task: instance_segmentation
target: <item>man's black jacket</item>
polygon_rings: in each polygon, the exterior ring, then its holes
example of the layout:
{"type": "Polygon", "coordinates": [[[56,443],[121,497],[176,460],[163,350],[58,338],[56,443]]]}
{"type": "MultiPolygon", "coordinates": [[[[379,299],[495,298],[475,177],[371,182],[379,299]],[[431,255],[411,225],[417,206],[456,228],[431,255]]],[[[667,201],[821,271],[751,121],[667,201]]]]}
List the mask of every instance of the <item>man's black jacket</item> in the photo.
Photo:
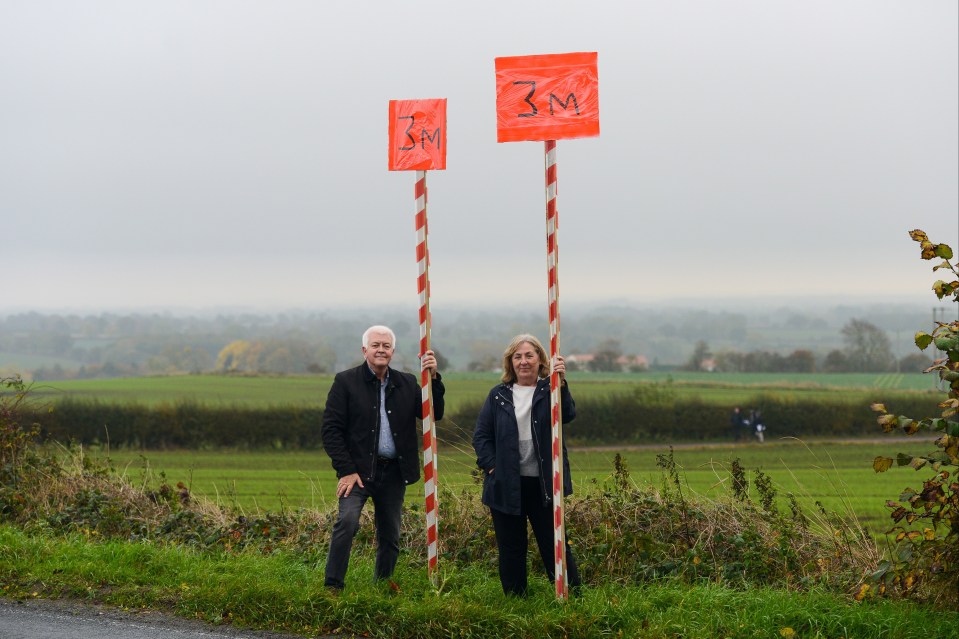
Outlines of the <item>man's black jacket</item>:
{"type": "MultiPolygon", "coordinates": [[[[329,392],[323,417],[322,436],[324,447],[339,478],[357,472],[364,482],[371,480],[376,470],[379,427],[380,382],[365,361],[360,366],[338,373],[329,392]]],[[[403,478],[406,484],[416,482],[420,476],[419,452],[421,439],[417,432],[416,421],[422,414],[421,392],[418,381],[414,375],[390,368],[386,396],[386,408],[403,478]]],[[[432,383],[434,420],[442,419],[444,412],[444,386],[438,374],[432,383]]]]}

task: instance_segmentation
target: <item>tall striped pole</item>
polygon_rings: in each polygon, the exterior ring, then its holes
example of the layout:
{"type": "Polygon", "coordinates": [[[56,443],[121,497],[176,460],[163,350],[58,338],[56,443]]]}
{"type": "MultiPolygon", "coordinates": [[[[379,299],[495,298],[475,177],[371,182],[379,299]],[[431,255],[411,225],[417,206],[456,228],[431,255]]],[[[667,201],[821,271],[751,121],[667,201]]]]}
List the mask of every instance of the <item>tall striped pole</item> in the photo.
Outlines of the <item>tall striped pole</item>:
{"type": "MultiPolygon", "coordinates": [[[[438,537],[438,517],[436,439],[434,429],[431,375],[429,369],[421,369],[421,380],[425,506],[427,540],[428,574],[432,582],[436,585],[436,578],[438,537]]],[[[419,300],[419,313],[420,359],[430,350],[431,330],[427,202],[426,171],[416,171],[415,194],[415,204],[416,255],[418,267],[417,285],[419,300]]]]}
{"type": "MultiPolygon", "coordinates": [[[[561,389],[559,374],[551,368],[550,380],[551,398],[552,469],[555,563],[555,589],[557,598],[566,599],[568,595],[568,584],[566,570],[564,497],[563,490],[563,479],[562,416],[560,395],[561,389]]],[[[545,144],[547,248],[550,353],[551,362],[560,352],[560,328],[557,227],[558,215],[556,204],[557,193],[556,140],[547,140],[545,144]]]]}

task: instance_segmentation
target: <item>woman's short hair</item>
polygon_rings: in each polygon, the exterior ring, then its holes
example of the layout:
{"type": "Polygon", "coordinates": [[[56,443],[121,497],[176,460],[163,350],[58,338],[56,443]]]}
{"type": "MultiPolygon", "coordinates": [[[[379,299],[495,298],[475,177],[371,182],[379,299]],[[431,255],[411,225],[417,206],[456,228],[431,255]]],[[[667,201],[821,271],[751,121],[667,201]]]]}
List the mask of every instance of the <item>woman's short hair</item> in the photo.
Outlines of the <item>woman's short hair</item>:
{"type": "Polygon", "coordinates": [[[513,383],[518,379],[512,365],[512,357],[519,348],[521,344],[526,343],[530,344],[537,353],[540,361],[537,378],[546,378],[549,374],[549,359],[543,346],[539,340],[534,336],[530,334],[521,334],[513,337],[503,354],[502,368],[503,372],[501,378],[502,382],[508,384],[513,383]]]}
{"type": "Polygon", "coordinates": [[[381,325],[375,325],[368,328],[364,333],[362,337],[362,344],[363,348],[367,348],[369,344],[369,336],[373,333],[386,333],[390,335],[391,339],[391,343],[394,350],[396,346],[396,341],[395,334],[389,327],[381,325]]]}

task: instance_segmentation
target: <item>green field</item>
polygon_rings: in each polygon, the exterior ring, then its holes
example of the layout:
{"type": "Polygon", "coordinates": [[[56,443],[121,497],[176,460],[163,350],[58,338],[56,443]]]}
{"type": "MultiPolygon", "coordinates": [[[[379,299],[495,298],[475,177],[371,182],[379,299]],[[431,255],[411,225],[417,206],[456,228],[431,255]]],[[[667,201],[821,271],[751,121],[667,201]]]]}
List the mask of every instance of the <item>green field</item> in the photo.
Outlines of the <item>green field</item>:
{"type": "MultiPolygon", "coordinates": [[[[676,373],[597,374],[593,373],[570,373],[569,379],[576,398],[631,391],[638,383],[667,383],[679,399],[692,397],[729,406],[745,403],[761,394],[788,394],[797,398],[832,399],[840,397],[845,401],[867,404],[881,397],[884,401],[897,394],[933,391],[935,381],[933,377],[920,374],[810,374],[676,373]]],[[[30,395],[40,400],[55,401],[65,397],[123,403],[132,402],[148,405],[169,404],[185,401],[216,405],[236,405],[260,407],[275,405],[322,406],[332,380],[332,375],[294,376],[257,376],[185,375],[48,382],[34,384],[30,395]]],[[[447,408],[454,411],[462,402],[480,402],[498,379],[495,373],[449,373],[444,376],[447,389],[447,408]]]]}
{"type": "MultiPolygon", "coordinates": [[[[738,458],[749,472],[759,469],[771,477],[781,496],[791,492],[813,511],[818,500],[830,511],[842,514],[854,513],[875,534],[887,528],[888,517],[884,502],[896,498],[905,486],[919,487],[925,474],[902,468],[877,475],[872,469],[872,460],[879,455],[894,456],[895,452],[926,453],[933,447],[927,441],[891,439],[883,442],[824,443],[820,442],[777,441],[758,444],[682,446],[673,450],[689,494],[716,497],[727,493],[730,461],[738,458]]],[[[259,452],[237,451],[192,451],[158,452],[113,451],[109,456],[113,466],[136,482],[164,480],[188,484],[195,495],[250,512],[303,508],[324,509],[332,504],[335,479],[328,457],[321,451],[259,452]]],[[[570,459],[576,492],[583,496],[600,489],[612,474],[614,449],[572,449],[570,459]]],[[[438,457],[440,486],[456,491],[478,489],[471,476],[475,461],[471,450],[463,448],[456,450],[441,450],[438,457]]],[[[656,465],[657,454],[668,453],[668,446],[620,449],[636,484],[662,487],[662,477],[656,465]]],[[[422,500],[422,482],[407,491],[408,501],[422,500]]],[[[86,453],[104,459],[105,453],[94,451],[86,453]]]]}
{"type": "MultiPolygon", "coordinates": [[[[891,439],[874,442],[824,443],[772,440],[764,444],[679,446],[674,453],[691,493],[717,497],[728,483],[728,466],[737,457],[749,471],[760,469],[772,477],[781,494],[794,493],[811,509],[818,500],[831,511],[856,514],[875,532],[887,525],[885,501],[896,497],[907,484],[917,488],[923,477],[908,469],[876,475],[870,466],[875,455],[928,452],[932,444],[914,441],[896,442],[891,439]]],[[[189,483],[194,493],[223,504],[252,511],[288,508],[324,508],[329,506],[334,480],[329,461],[322,451],[114,451],[110,455],[113,464],[133,478],[157,480],[162,472],[168,481],[189,483]]],[[[865,405],[894,396],[932,390],[933,378],[919,374],[809,374],[733,374],[677,373],[606,374],[570,373],[570,383],[577,398],[629,391],[642,382],[668,384],[679,398],[694,397],[726,406],[744,404],[762,394],[780,394],[806,398],[834,399],[865,405]]],[[[30,396],[43,402],[65,397],[84,398],[110,403],[172,404],[186,400],[214,406],[323,406],[332,375],[259,377],[200,375],[60,382],[34,385],[30,396]]],[[[598,490],[611,474],[614,449],[575,449],[570,456],[578,494],[598,490]]],[[[441,486],[455,490],[476,489],[472,481],[473,455],[468,445],[442,450],[439,458],[441,486]]],[[[448,413],[464,402],[480,402],[497,379],[495,374],[451,373],[446,375],[448,413]]],[[[655,457],[669,449],[665,446],[621,449],[637,484],[662,485],[655,457]]],[[[472,424],[459,424],[448,418],[440,426],[448,431],[472,431],[472,424]]],[[[410,500],[421,499],[422,484],[407,493],[410,500]]]]}

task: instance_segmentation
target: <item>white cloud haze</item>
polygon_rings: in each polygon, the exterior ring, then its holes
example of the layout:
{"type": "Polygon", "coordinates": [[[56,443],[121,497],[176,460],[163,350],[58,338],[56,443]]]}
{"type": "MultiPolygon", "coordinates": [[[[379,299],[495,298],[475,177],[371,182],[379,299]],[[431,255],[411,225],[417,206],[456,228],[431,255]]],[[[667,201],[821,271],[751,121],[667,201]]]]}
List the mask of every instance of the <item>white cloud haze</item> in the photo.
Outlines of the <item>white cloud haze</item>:
{"type": "Polygon", "coordinates": [[[561,299],[563,303],[691,297],[912,296],[925,304],[933,275],[906,233],[916,226],[959,250],[959,18],[956,1],[770,0],[601,2],[378,3],[184,1],[0,2],[0,212],[4,221],[2,305],[8,309],[249,307],[270,308],[416,303],[413,174],[387,172],[387,107],[389,99],[448,97],[448,170],[429,172],[433,304],[545,305],[545,235],[542,143],[496,144],[493,61],[495,56],[598,51],[602,136],[558,143],[561,299]]]}

